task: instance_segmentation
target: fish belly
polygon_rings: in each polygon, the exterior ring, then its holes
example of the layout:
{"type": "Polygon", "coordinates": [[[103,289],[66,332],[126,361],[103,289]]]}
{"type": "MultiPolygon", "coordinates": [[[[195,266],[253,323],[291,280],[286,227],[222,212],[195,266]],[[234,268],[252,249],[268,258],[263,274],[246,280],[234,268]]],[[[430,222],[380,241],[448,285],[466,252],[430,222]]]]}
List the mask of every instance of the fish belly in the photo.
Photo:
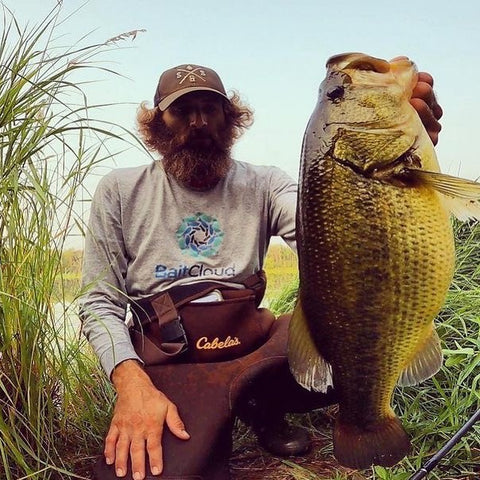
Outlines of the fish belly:
{"type": "Polygon", "coordinates": [[[386,421],[398,421],[391,408],[391,396],[398,378],[432,330],[432,322],[442,306],[453,275],[454,255],[453,236],[449,218],[434,191],[423,188],[401,187],[365,177],[325,157],[305,172],[301,188],[301,204],[299,212],[299,254],[301,301],[311,331],[320,354],[332,365],[334,387],[341,398],[338,422],[346,430],[375,430],[386,421]]]}

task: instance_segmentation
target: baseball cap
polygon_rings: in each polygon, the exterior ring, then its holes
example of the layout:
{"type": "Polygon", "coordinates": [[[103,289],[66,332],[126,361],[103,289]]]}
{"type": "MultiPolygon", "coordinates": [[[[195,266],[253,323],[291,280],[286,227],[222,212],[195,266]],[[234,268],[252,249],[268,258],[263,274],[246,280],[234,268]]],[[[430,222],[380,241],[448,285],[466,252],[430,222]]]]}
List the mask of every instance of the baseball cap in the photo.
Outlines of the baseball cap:
{"type": "Polygon", "coordinates": [[[192,64],[183,64],[164,71],[160,77],[154,98],[154,107],[158,106],[162,112],[165,110],[176,100],[183,95],[195,91],[212,91],[224,97],[228,100],[225,89],[220,78],[216,72],[209,68],[192,64]]]}

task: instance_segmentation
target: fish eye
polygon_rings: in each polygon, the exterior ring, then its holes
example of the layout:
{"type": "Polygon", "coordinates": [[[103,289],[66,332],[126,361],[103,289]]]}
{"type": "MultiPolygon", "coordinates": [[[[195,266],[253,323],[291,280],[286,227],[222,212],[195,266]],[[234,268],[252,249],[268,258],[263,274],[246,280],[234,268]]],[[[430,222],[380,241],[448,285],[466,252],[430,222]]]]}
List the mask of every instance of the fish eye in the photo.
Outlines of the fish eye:
{"type": "Polygon", "coordinates": [[[343,86],[338,86],[326,94],[330,101],[335,102],[340,100],[343,98],[345,90],[343,86]]]}

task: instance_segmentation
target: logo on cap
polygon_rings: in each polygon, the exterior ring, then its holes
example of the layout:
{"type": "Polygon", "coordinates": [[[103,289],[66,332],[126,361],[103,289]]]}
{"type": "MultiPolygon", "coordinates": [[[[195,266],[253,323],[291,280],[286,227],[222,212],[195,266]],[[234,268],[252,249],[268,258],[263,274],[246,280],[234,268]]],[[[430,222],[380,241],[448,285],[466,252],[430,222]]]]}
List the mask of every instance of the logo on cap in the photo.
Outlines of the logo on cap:
{"type": "Polygon", "coordinates": [[[183,84],[184,81],[188,79],[189,83],[195,83],[199,80],[206,83],[206,77],[207,75],[204,69],[200,67],[195,68],[188,64],[185,68],[180,68],[182,67],[177,68],[176,78],[179,80],[179,85],[183,84]]]}

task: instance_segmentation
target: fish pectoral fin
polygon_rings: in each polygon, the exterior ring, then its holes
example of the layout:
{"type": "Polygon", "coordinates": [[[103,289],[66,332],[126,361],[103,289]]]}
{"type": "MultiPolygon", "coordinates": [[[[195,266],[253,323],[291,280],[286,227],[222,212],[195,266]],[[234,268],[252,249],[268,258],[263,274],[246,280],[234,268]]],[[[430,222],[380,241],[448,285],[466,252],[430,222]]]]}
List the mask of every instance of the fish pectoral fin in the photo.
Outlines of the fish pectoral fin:
{"type": "Polygon", "coordinates": [[[333,386],[331,366],[319,353],[313,339],[305,316],[299,298],[296,303],[292,317],[289,325],[288,354],[289,366],[292,373],[297,382],[306,389],[324,393],[326,393],[329,386],[333,386]]]}
{"type": "Polygon", "coordinates": [[[419,345],[418,349],[413,358],[401,374],[397,383],[402,386],[408,386],[417,384],[431,377],[440,370],[443,360],[443,356],[439,337],[432,323],[431,327],[431,331],[424,342],[419,345]]]}
{"type": "Polygon", "coordinates": [[[417,184],[426,186],[435,190],[441,194],[441,199],[446,208],[456,217],[461,221],[465,221],[469,219],[480,219],[480,183],[470,180],[448,175],[438,172],[434,172],[412,169],[405,169],[403,173],[413,180],[417,184]]]}

